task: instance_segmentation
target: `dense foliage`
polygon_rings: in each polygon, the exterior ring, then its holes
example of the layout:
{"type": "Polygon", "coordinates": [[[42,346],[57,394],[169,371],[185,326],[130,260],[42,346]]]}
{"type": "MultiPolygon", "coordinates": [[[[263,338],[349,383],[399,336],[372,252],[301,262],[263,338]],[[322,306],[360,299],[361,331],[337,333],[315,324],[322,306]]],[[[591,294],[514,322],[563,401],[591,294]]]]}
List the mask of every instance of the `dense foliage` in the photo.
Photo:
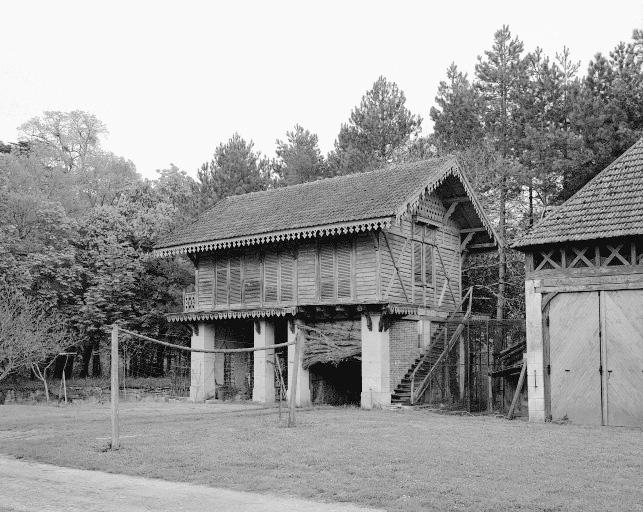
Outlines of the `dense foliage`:
{"type": "MultiPolygon", "coordinates": [[[[522,42],[505,26],[495,33],[491,48],[480,55],[472,79],[452,64],[438,88],[435,105],[429,113],[435,131],[429,136],[420,135],[422,118],[408,110],[403,90],[382,76],[368,90],[340,129],[334,148],[326,157],[320,152],[317,135],[297,125],[276,143],[276,158],[270,159],[256,151],[253,144],[236,134],[217,146],[211,158],[198,169],[196,179],[174,166],[159,171],[156,180],[141,179],[132,162],[102,149],[101,140],[108,129],[97,117],[85,112],[46,112],[20,126],[22,137],[14,143],[0,143],[0,283],[14,294],[13,303],[27,300],[65,326],[65,343],[82,354],[81,375],[100,375],[101,342],[107,338],[103,328],[116,320],[131,328],[158,336],[187,334],[165,322],[164,314],[181,308],[181,290],[193,283],[192,263],[183,259],[154,259],[149,255],[156,241],[170,231],[194,219],[197,214],[223,197],[347,173],[366,171],[393,161],[405,161],[449,153],[457,154],[504,238],[511,241],[541,216],[545,210],[565,200],[640,137],[643,131],[643,32],[635,31],[631,41],[619,44],[607,57],[598,53],[583,76],[566,48],[551,58],[537,48],[527,53],[522,42]]],[[[522,258],[510,250],[468,259],[465,279],[476,285],[480,308],[498,316],[523,314],[522,258]]]]}

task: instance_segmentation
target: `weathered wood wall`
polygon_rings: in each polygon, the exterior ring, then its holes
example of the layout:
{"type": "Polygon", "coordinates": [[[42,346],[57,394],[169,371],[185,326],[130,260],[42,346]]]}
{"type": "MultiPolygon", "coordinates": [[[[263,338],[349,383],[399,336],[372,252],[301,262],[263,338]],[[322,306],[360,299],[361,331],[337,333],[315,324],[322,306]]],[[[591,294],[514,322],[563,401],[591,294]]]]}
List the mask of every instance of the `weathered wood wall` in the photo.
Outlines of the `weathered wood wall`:
{"type": "Polygon", "coordinates": [[[377,265],[375,238],[371,233],[361,233],[357,235],[304,241],[298,243],[278,244],[265,248],[250,248],[219,253],[216,258],[211,255],[202,256],[198,261],[196,273],[196,284],[199,310],[253,307],[286,306],[327,303],[364,303],[377,301],[377,265]]]}
{"type": "Polygon", "coordinates": [[[356,233],[339,237],[312,239],[261,247],[249,247],[200,256],[197,264],[196,282],[198,310],[325,304],[390,302],[416,304],[432,308],[451,310],[460,300],[460,236],[458,226],[447,216],[447,210],[438,198],[431,196],[420,205],[417,213],[421,221],[410,215],[386,231],[356,233]]]}
{"type": "Polygon", "coordinates": [[[404,219],[400,225],[391,227],[386,233],[380,233],[381,287],[383,300],[424,305],[429,308],[450,310],[461,301],[461,271],[460,232],[455,222],[447,218],[447,209],[437,197],[430,196],[419,205],[417,214],[420,222],[411,217],[404,219]]]}
{"type": "Polygon", "coordinates": [[[643,236],[630,240],[602,241],[598,243],[578,243],[540,249],[525,254],[526,278],[537,280],[538,293],[557,292],[572,292],[628,289],[639,289],[643,287],[643,236]]]}

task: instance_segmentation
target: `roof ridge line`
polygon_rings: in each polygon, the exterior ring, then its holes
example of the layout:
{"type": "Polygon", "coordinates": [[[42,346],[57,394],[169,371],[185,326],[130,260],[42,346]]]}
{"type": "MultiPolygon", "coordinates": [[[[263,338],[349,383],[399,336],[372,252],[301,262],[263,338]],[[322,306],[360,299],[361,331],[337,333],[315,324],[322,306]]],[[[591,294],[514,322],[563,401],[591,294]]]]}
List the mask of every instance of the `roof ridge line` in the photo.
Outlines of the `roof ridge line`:
{"type": "Polygon", "coordinates": [[[390,171],[392,167],[399,166],[419,164],[425,162],[455,158],[452,154],[447,155],[425,158],[408,162],[388,162],[383,166],[367,171],[355,172],[322,178],[306,182],[280,187],[276,187],[255,191],[227,196],[218,202],[228,199],[232,199],[240,197],[270,193],[286,190],[291,190],[297,188],[303,188],[315,185],[322,182],[326,182],[335,180],[337,181],[354,177],[361,176],[383,172],[390,171]]]}

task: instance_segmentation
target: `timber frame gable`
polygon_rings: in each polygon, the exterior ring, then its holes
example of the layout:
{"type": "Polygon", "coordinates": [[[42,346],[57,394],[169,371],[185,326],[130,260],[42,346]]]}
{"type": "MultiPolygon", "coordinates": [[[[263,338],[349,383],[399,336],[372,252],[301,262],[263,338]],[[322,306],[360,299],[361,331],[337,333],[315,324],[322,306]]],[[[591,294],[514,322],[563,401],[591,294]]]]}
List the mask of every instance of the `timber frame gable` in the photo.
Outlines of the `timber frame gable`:
{"type": "MultiPolygon", "coordinates": [[[[445,181],[448,177],[452,176],[458,179],[464,189],[465,196],[457,196],[451,199],[447,199],[450,205],[443,220],[448,220],[454,212],[459,203],[469,201],[481,222],[484,229],[489,236],[493,245],[503,245],[504,241],[500,239],[473,190],[473,187],[462,171],[459,164],[454,157],[451,164],[438,180],[433,179],[428,180],[415,190],[398,210],[395,216],[395,220],[398,224],[404,215],[417,215],[417,210],[420,203],[439,188],[445,181]]],[[[475,228],[470,228],[467,234],[468,239],[464,244],[465,247],[476,232],[475,228]]],[[[418,220],[422,220],[421,215],[418,220]]]]}

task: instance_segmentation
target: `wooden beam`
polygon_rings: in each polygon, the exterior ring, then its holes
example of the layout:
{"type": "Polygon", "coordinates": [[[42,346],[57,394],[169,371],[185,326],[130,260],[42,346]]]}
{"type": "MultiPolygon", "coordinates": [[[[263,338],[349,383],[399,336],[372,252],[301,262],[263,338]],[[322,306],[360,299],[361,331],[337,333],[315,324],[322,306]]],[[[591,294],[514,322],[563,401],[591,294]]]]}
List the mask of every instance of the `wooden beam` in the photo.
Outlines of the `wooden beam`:
{"type": "Polygon", "coordinates": [[[446,279],[445,281],[442,288],[439,299],[437,303],[437,307],[440,307],[444,299],[444,296],[446,292],[447,284],[448,281],[446,279]]]}
{"type": "Polygon", "coordinates": [[[643,266],[619,265],[621,266],[599,267],[595,267],[587,268],[587,267],[559,269],[551,269],[535,271],[530,271],[530,278],[540,279],[547,278],[576,278],[624,275],[638,275],[643,274],[643,266]]]}
{"type": "Polygon", "coordinates": [[[453,202],[449,207],[445,213],[442,220],[443,223],[447,222],[451,216],[454,212],[459,203],[457,202],[453,202]]]}
{"type": "MultiPolygon", "coordinates": [[[[111,400],[111,424],[112,428],[111,443],[111,450],[118,450],[120,447],[119,422],[119,353],[118,346],[119,338],[118,327],[115,323],[112,327],[111,340],[111,400]]],[[[65,369],[63,367],[63,374],[65,369]]]]}
{"type": "Polygon", "coordinates": [[[527,369],[527,359],[526,354],[523,358],[523,363],[517,386],[513,397],[511,405],[506,418],[510,420],[513,419],[514,415],[515,408],[523,386],[527,369]]]}
{"type": "MultiPolygon", "coordinates": [[[[398,261],[396,263],[395,257],[392,250],[387,237],[386,231],[382,231],[386,245],[391,256],[392,262],[401,285],[402,290],[404,294],[406,301],[409,302],[409,300],[401,273],[399,269],[399,264],[405,252],[407,244],[409,238],[406,239],[403,248],[398,257],[398,261]]],[[[387,298],[392,286],[393,279],[391,279],[387,288],[385,295],[387,298]]]]}
{"type": "Polygon", "coordinates": [[[466,196],[458,196],[451,198],[446,198],[441,201],[444,203],[448,203],[446,204],[455,203],[470,202],[471,200],[468,196],[464,195],[466,196]]]}
{"type": "Polygon", "coordinates": [[[465,238],[462,242],[460,246],[460,251],[461,253],[465,251],[467,247],[467,246],[475,234],[474,232],[470,232],[465,238]]]}
{"type": "Polygon", "coordinates": [[[293,427],[295,424],[295,413],[296,403],[297,387],[298,373],[302,354],[303,344],[302,333],[301,329],[297,329],[295,336],[295,344],[294,357],[293,374],[290,380],[291,385],[290,394],[289,414],[288,421],[288,427],[293,427]]]}
{"type": "Polygon", "coordinates": [[[497,247],[497,243],[491,242],[493,243],[485,243],[473,244],[469,246],[469,250],[478,249],[494,248],[497,247]]]}
{"type": "Polygon", "coordinates": [[[468,233],[485,232],[487,228],[483,227],[476,227],[474,228],[468,228],[460,229],[460,233],[468,233]]]}
{"type": "Polygon", "coordinates": [[[561,292],[559,293],[569,292],[602,291],[635,290],[639,290],[643,289],[643,282],[636,283],[619,283],[572,285],[562,285],[540,286],[535,287],[536,292],[540,293],[561,292]]]}
{"type": "Polygon", "coordinates": [[[540,286],[547,287],[561,285],[596,285],[619,284],[638,283],[643,284],[643,274],[639,273],[631,273],[627,274],[598,275],[590,275],[574,274],[546,277],[540,278],[540,286]]]}
{"type": "Polygon", "coordinates": [[[420,215],[416,215],[415,218],[415,222],[426,225],[433,228],[440,228],[443,224],[439,221],[434,220],[420,215]]]}

